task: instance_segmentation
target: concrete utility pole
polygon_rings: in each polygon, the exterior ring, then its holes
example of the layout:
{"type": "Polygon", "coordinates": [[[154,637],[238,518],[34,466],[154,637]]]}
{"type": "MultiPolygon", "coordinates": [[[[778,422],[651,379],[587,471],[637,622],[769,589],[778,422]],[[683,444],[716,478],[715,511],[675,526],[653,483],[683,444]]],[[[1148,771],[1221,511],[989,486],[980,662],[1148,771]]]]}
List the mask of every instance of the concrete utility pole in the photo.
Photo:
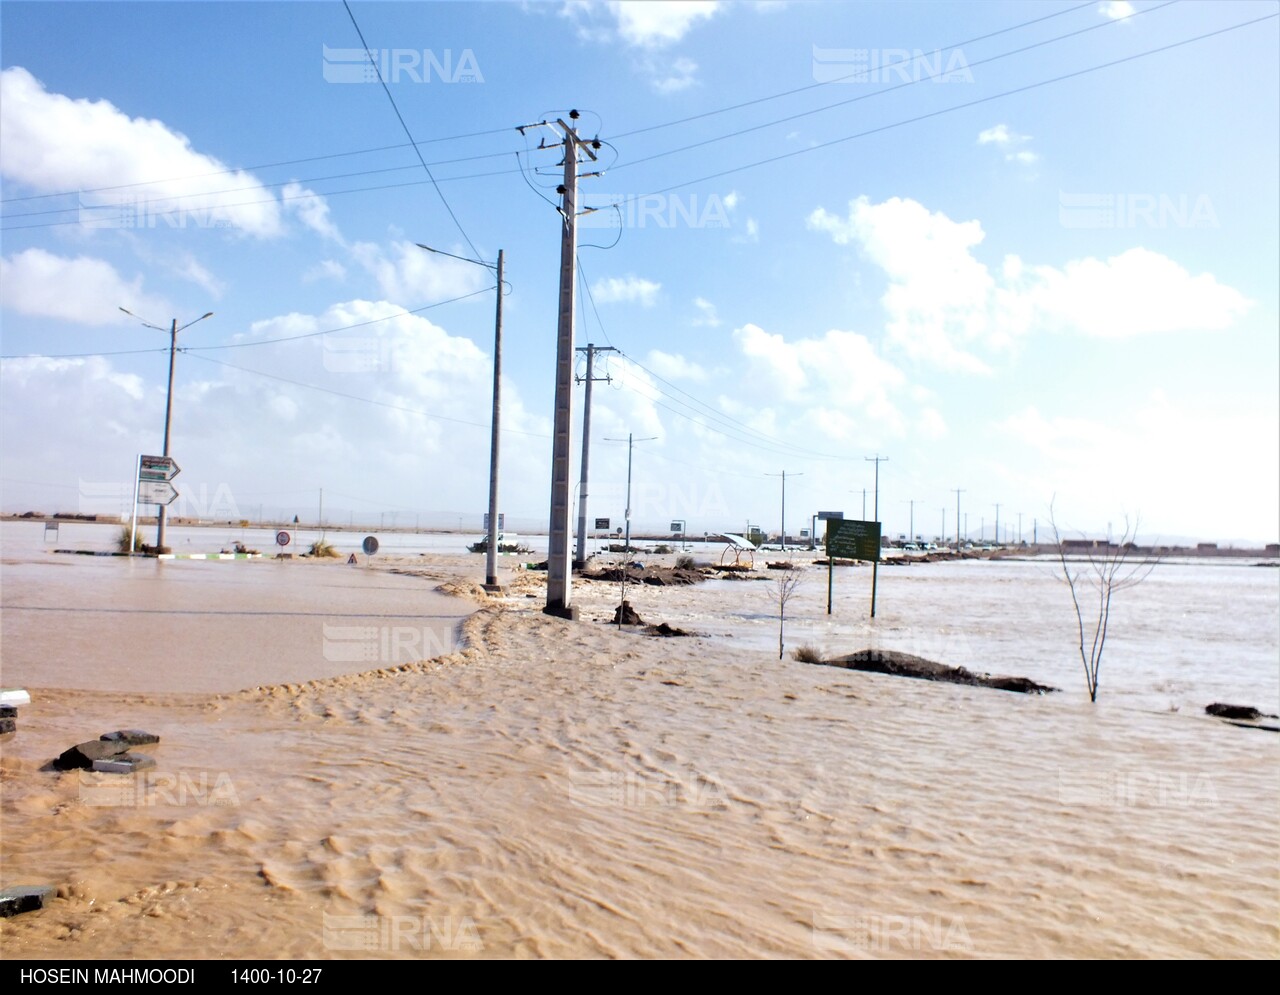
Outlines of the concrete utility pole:
{"type": "Polygon", "coordinates": [[[486,572],[485,591],[500,592],[496,569],[499,540],[499,509],[498,496],[500,433],[500,395],[504,276],[504,250],[499,249],[497,259],[497,294],[495,320],[495,346],[493,370],[491,444],[489,493],[489,525],[486,555],[486,572]]]}
{"type": "MultiPolygon", "coordinates": [[[[781,476],[781,548],[785,553],[786,545],[785,522],[785,488],[787,472],[782,470],[781,474],[765,474],[768,476],[781,476]]],[[[792,476],[796,476],[803,475],[803,473],[793,473],[792,476]]]]}
{"type": "Polygon", "coordinates": [[[953,489],[957,499],[957,514],[956,519],[957,531],[956,548],[958,553],[961,547],[961,526],[960,503],[960,495],[965,491],[961,489],[953,489]]]}
{"type": "Polygon", "coordinates": [[[570,111],[571,125],[558,118],[556,124],[562,132],[564,178],[562,188],[562,229],[557,348],[555,408],[553,435],[552,480],[549,533],[548,580],[545,613],[572,619],[578,614],[571,605],[570,516],[571,407],[572,403],[576,266],[577,169],[579,151],[594,161],[597,157],[592,147],[599,147],[599,141],[583,142],[576,134],[578,111],[570,111]]]}
{"type": "Polygon", "coordinates": [[[573,568],[580,570],[586,566],[588,476],[590,441],[592,382],[597,379],[609,381],[610,377],[594,378],[593,373],[593,365],[594,357],[597,352],[618,352],[614,347],[596,347],[590,342],[585,348],[579,347],[574,351],[586,353],[585,388],[583,422],[581,445],[582,449],[581,460],[577,545],[573,568]]]}
{"type": "Polygon", "coordinates": [[[996,545],[1001,545],[999,526],[999,515],[1000,503],[994,504],[995,510],[995,524],[994,528],[995,542],[996,545]]]}

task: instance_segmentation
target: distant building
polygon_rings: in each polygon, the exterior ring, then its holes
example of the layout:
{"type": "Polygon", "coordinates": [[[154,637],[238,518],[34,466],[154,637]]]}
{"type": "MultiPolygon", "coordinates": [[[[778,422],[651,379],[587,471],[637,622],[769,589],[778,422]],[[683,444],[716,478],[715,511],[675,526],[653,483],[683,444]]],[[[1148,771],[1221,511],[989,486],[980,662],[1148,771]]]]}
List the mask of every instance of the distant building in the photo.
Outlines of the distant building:
{"type": "Polygon", "coordinates": [[[1211,552],[1215,551],[1219,548],[1216,543],[1197,543],[1197,552],[1211,552]]]}

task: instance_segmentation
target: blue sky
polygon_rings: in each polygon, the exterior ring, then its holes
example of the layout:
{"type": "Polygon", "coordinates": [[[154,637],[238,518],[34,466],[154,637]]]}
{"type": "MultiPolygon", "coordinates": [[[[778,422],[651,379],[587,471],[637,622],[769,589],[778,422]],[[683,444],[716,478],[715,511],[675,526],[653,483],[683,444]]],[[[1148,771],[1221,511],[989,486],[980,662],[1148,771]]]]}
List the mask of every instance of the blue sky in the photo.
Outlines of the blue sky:
{"type": "Polygon", "coordinates": [[[639,528],[684,519],[691,533],[780,525],[780,472],[787,471],[787,528],[794,535],[818,509],[859,516],[880,453],[880,517],[889,533],[955,534],[957,495],[967,532],[1045,521],[1051,499],[1064,526],[1100,533],[1140,514],[1145,536],[1275,541],[1280,503],[1277,3],[511,3],[351,4],[388,84],[349,82],[361,42],[342,3],[6,3],[0,16],[3,346],[0,401],[4,510],[124,511],[135,454],[160,451],[168,337],[119,311],[120,306],[163,328],[215,313],[179,334],[172,450],[181,466],[179,512],[218,519],[315,513],[322,487],[327,519],[474,527],[486,507],[494,292],[486,269],[423,252],[414,242],[506,264],[502,508],[524,531],[544,528],[548,518],[559,242],[553,129],[515,129],[580,110],[580,133],[603,144],[580,184],[581,287],[575,341],[620,349],[596,366],[589,517],[623,518],[628,432],[638,437],[633,508],[639,528]],[[414,156],[397,110],[431,170],[414,156]]]}

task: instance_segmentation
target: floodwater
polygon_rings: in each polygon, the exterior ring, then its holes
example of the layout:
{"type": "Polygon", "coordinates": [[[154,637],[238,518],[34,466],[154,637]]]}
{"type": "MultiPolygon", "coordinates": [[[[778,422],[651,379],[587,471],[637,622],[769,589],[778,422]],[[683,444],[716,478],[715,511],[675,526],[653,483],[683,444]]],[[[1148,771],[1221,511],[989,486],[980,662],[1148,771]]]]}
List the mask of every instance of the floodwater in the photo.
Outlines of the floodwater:
{"type": "MultiPolygon", "coordinates": [[[[616,585],[575,584],[581,622],[542,617],[532,578],[514,576],[510,598],[464,623],[470,650],[407,668],[384,656],[333,679],[252,690],[262,679],[233,694],[38,690],[0,756],[4,881],[57,884],[63,896],[44,911],[0,922],[0,951],[7,957],[1053,957],[1275,957],[1280,954],[1280,824],[1274,819],[1280,736],[1204,717],[1203,704],[1224,699],[1277,712],[1279,571],[1240,564],[1166,565],[1118,601],[1096,706],[1083,691],[1067,594],[1041,563],[966,562],[880,569],[876,622],[866,619],[870,568],[836,571],[836,615],[826,620],[826,573],[809,568],[789,609],[785,643],[843,652],[873,643],[991,672],[1023,674],[1064,689],[1039,697],[855,673],[778,659],[771,580],[673,588],[629,587],[628,597],[644,617],[710,634],[703,638],[657,639],[600,624],[616,602],[616,585]],[[40,769],[66,746],[120,726],[158,732],[157,770],[124,778],[40,769]]],[[[40,650],[53,627],[11,631],[11,604],[73,596],[93,611],[112,599],[96,591],[157,592],[126,573],[130,565],[165,571],[218,606],[307,604],[305,589],[280,593],[257,576],[331,577],[358,607],[432,594],[432,579],[302,563],[128,563],[14,551],[6,541],[3,583],[4,683],[14,654],[40,650]],[[68,572],[60,588],[35,567],[68,572]]],[[[169,634],[180,669],[217,670],[227,656],[216,634],[241,623],[213,614],[169,634]]],[[[102,658],[112,656],[116,616],[100,615],[102,658]]],[[[242,664],[268,667],[279,645],[266,640],[242,664]]]]}
{"type": "MultiPolygon", "coordinates": [[[[167,691],[228,692],[248,687],[330,677],[382,663],[406,662],[451,652],[456,645],[456,628],[472,606],[437,593],[420,579],[335,562],[318,563],[295,560],[201,561],[57,554],[40,549],[41,525],[5,522],[0,589],[0,682],[5,686],[156,692],[167,691]]],[[[59,548],[108,548],[119,528],[83,525],[62,530],[59,548]]],[[[194,530],[175,530],[174,549],[191,545],[203,553],[229,548],[194,530]]]]}

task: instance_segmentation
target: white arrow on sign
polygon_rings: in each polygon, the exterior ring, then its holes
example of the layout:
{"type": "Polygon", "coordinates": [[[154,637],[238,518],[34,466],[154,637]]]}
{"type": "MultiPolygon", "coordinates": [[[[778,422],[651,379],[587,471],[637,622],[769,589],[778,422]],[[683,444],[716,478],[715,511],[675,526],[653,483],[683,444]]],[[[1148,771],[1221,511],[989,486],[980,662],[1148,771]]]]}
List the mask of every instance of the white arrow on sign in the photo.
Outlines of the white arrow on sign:
{"type": "Polygon", "coordinates": [[[138,499],[140,504],[168,505],[177,499],[179,493],[171,482],[165,480],[143,480],[139,482],[138,499]]]}
{"type": "Polygon", "coordinates": [[[143,455],[140,460],[139,469],[139,479],[143,481],[170,481],[181,472],[180,467],[172,457],[164,456],[151,456],[143,455]]]}

